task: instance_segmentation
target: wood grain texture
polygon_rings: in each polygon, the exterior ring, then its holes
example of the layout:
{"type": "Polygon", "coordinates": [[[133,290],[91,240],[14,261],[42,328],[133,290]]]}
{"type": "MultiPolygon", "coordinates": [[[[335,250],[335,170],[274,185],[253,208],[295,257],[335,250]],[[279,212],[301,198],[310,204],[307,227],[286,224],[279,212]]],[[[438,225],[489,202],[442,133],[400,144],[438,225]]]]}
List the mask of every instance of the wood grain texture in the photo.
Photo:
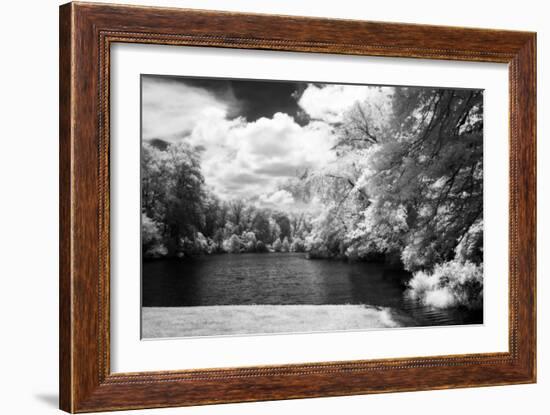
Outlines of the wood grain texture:
{"type": "Polygon", "coordinates": [[[63,378],[60,384],[59,406],[67,410],[72,410],[72,386],[73,382],[72,357],[72,315],[71,258],[72,251],[71,236],[71,170],[71,153],[72,129],[71,122],[73,118],[71,104],[73,98],[71,84],[72,74],[71,70],[72,42],[72,21],[69,7],[60,9],[59,74],[60,79],[59,92],[60,111],[59,116],[60,145],[59,166],[59,187],[60,191],[59,210],[59,250],[60,254],[59,263],[60,276],[59,291],[59,347],[60,351],[59,372],[63,378]]]}
{"type": "Polygon", "coordinates": [[[177,9],[71,3],[60,8],[60,407],[67,412],[82,412],[327,396],[535,382],[536,376],[535,289],[536,207],[536,37],[533,33],[357,21],[229,13],[177,9]],[[509,63],[510,72],[510,313],[509,352],[420,358],[312,363],[276,366],[137,373],[110,373],[109,294],[109,93],[110,45],[116,42],[182,45],[455,60],[509,63]]]}

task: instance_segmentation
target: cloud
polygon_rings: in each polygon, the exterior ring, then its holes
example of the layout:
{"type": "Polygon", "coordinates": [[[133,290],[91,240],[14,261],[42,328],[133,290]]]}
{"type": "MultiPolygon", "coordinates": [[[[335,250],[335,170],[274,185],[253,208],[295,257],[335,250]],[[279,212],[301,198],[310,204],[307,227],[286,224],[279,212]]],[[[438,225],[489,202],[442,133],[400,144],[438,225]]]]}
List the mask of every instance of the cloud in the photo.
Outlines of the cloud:
{"type": "Polygon", "coordinates": [[[270,194],[266,194],[260,195],[258,201],[260,205],[267,207],[279,207],[284,206],[291,205],[295,202],[293,197],[291,193],[286,190],[279,190],[270,194]]]}
{"type": "Polygon", "coordinates": [[[341,122],[345,113],[356,103],[365,101],[367,99],[374,103],[386,100],[386,96],[393,91],[393,87],[379,87],[360,85],[334,85],[332,84],[320,86],[310,83],[301,96],[298,102],[300,106],[311,118],[331,124],[341,122]]]}
{"type": "Polygon", "coordinates": [[[322,123],[311,123],[303,127],[297,124],[292,117],[282,113],[277,113],[271,118],[261,118],[254,122],[248,123],[243,119],[227,120],[218,114],[198,124],[186,139],[194,145],[202,145],[205,149],[202,156],[202,167],[206,182],[221,197],[227,199],[238,197],[243,198],[252,198],[267,194],[273,194],[284,180],[302,173],[305,169],[319,167],[333,160],[334,154],[330,150],[334,143],[334,137],[329,126],[322,123]]]}
{"type": "Polygon", "coordinates": [[[142,80],[142,133],[144,139],[161,138],[166,141],[174,142],[186,136],[199,124],[213,115],[217,117],[225,117],[231,106],[235,106],[239,103],[229,100],[221,100],[212,93],[202,88],[189,86],[171,79],[145,76],[142,80]]]}
{"type": "MultiPolygon", "coordinates": [[[[207,185],[216,195],[226,200],[242,198],[254,201],[263,206],[285,205],[287,209],[307,210],[308,206],[302,201],[296,201],[289,192],[279,190],[289,178],[302,174],[307,169],[318,169],[333,162],[335,155],[331,149],[336,141],[332,125],[326,121],[328,112],[320,106],[314,108],[307,97],[315,93],[325,95],[330,91],[309,85],[306,89],[306,97],[302,96],[299,105],[305,110],[326,114],[324,119],[311,119],[307,125],[298,124],[293,116],[279,111],[269,117],[262,117],[249,123],[244,116],[235,117],[241,104],[232,94],[217,94],[198,85],[190,85],[170,79],[151,77],[144,77],[142,86],[143,122],[143,139],[148,140],[157,138],[170,142],[184,141],[201,148],[201,168],[207,185]]],[[[352,96],[360,95],[346,90],[338,93],[346,95],[346,99],[340,97],[339,102],[350,102],[352,96]]],[[[338,90],[329,86],[335,97],[338,90]]]]}

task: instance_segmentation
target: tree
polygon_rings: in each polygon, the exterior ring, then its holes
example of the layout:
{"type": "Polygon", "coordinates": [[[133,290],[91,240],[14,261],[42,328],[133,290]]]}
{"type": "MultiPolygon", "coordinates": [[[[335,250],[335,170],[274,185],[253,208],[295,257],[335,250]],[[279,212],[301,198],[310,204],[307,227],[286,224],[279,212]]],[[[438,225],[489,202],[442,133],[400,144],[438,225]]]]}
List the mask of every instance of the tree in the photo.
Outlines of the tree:
{"type": "Polygon", "coordinates": [[[271,235],[270,224],[268,217],[265,212],[261,211],[257,211],[252,222],[252,229],[255,234],[257,239],[266,243],[271,243],[272,241],[271,235]]]}
{"type": "Polygon", "coordinates": [[[231,253],[239,253],[241,248],[241,241],[239,237],[237,235],[233,234],[231,237],[223,242],[223,247],[226,252],[231,253]]]}
{"type": "Polygon", "coordinates": [[[307,175],[307,185],[325,204],[326,208],[313,222],[313,228],[306,239],[306,248],[315,256],[345,255],[350,257],[365,258],[382,255],[389,259],[400,260],[408,270],[428,269],[439,263],[451,260],[460,253],[466,259],[479,263],[482,257],[482,232],[476,231],[482,224],[482,189],[483,167],[482,159],[483,105],[482,91],[398,87],[389,89],[376,100],[361,102],[352,107],[337,128],[338,140],[334,148],[337,157],[333,163],[307,175]]]}
{"type": "Polygon", "coordinates": [[[313,227],[311,232],[305,239],[305,243],[306,249],[309,253],[311,258],[324,258],[343,257],[345,253],[345,241],[349,231],[354,228],[349,225],[350,219],[345,214],[338,204],[332,203],[325,208],[313,222],[313,227]]]}
{"type": "Polygon", "coordinates": [[[281,245],[281,252],[289,252],[290,248],[290,245],[287,237],[285,237],[281,245]]]}
{"type": "Polygon", "coordinates": [[[280,238],[281,231],[279,226],[278,224],[273,217],[270,217],[269,220],[270,236],[269,240],[274,242],[278,239],[280,238]]]}
{"type": "Polygon", "coordinates": [[[195,234],[203,228],[205,223],[204,212],[204,201],[205,197],[204,180],[200,168],[200,154],[196,149],[184,143],[168,145],[165,150],[161,150],[144,142],[142,149],[142,197],[144,213],[157,223],[169,255],[174,255],[182,249],[181,242],[185,238],[194,240],[195,234]]]}
{"type": "Polygon", "coordinates": [[[214,246],[214,251],[217,252],[222,251],[223,249],[224,234],[222,229],[218,228],[215,232],[212,238],[212,239],[214,246]]]}
{"type": "Polygon", "coordinates": [[[255,218],[257,209],[254,205],[244,202],[244,207],[240,216],[240,220],[239,225],[242,232],[249,231],[253,229],[253,221],[255,218]]]}
{"type": "Polygon", "coordinates": [[[205,196],[203,202],[204,221],[204,225],[201,230],[204,235],[213,236],[218,228],[222,227],[225,222],[225,213],[221,202],[219,198],[215,196],[212,192],[208,191],[209,192],[205,192],[205,196]]]}
{"type": "Polygon", "coordinates": [[[231,237],[231,235],[235,234],[238,232],[238,228],[233,222],[229,221],[228,221],[224,224],[223,229],[224,240],[225,239],[227,239],[231,237]]]}
{"type": "Polygon", "coordinates": [[[244,212],[245,208],[245,204],[243,200],[237,199],[239,200],[234,200],[230,202],[228,206],[229,210],[229,218],[232,223],[238,228],[236,230],[239,234],[242,230],[240,227],[244,212]]]}
{"type": "Polygon", "coordinates": [[[276,252],[281,252],[282,246],[281,240],[278,237],[274,242],[272,246],[273,250],[276,252]]]}
{"type": "Polygon", "coordinates": [[[283,238],[287,238],[291,237],[291,227],[289,218],[286,214],[281,212],[278,212],[273,215],[273,217],[275,221],[279,227],[279,237],[285,239],[283,238]]]}
{"type": "Polygon", "coordinates": [[[145,258],[155,258],[165,256],[167,251],[162,242],[162,238],[158,224],[155,222],[144,213],[142,215],[142,253],[145,258]]]}
{"type": "Polygon", "coordinates": [[[305,251],[305,247],[304,242],[303,240],[297,237],[295,238],[294,238],[292,243],[290,247],[290,252],[303,252],[305,251]]]}
{"type": "Polygon", "coordinates": [[[423,88],[397,88],[393,102],[392,135],[394,139],[384,141],[374,147],[365,161],[371,167],[359,179],[372,204],[363,214],[364,235],[355,240],[395,252],[402,251],[401,259],[408,270],[432,268],[435,264],[451,260],[455,257],[457,247],[468,234],[475,237],[470,231],[482,219],[483,197],[483,166],[482,162],[483,142],[483,97],[481,91],[456,90],[430,90],[423,88]],[[376,239],[385,242],[380,244],[376,239]]]}
{"type": "Polygon", "coordinates": [[[246,231],[242,234],[241,238],[241,242],[246,252],[254,252],[256,248],[256,237],[254,233],[250,231],[246,232],[246,231]]]}

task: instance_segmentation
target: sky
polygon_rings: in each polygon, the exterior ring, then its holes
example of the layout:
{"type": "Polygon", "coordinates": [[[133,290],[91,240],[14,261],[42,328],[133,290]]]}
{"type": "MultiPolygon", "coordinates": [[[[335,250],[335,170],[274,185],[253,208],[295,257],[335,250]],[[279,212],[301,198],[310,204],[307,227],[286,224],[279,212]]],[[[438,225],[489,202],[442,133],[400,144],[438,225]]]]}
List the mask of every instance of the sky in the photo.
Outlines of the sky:
{"type": "Polygon", "coordinates": [[[344,114],[358,102],[367,99],[381,100],[390,88],[283,81],[262,81],[142,75],[142,137],[144,141],[160,140],[170,143],[184,141],[203,148],[201,165],[206,184],[223,200],[241,198],[254,201],[258,206],[283,208],[287,210],[302,211],[315,208],[313,202],[306,206],[280,187],[284,182],[303,173],[307,169],[314,169],[328,165],[334,161],[335,126],[342,121],[344,114]]]}

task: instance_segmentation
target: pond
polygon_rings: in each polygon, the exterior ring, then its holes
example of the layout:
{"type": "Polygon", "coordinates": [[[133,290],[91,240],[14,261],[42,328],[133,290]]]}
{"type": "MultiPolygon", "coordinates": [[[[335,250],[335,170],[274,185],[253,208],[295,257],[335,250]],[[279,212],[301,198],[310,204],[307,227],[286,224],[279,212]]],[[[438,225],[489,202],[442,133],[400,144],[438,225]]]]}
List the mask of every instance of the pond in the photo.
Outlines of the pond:
{"type": "Polygon", "coordinates": [[[459,309],[442,310],[424,306],[404,296],[405,285],[411,275],[405,271],[393,268],[385,264],[369,262],[351,262],[336,260],[307,260],[304,254],[289,253],[205,255],[191,260],[166,260],[144,261],[142,272],[142,306],[147,307],[168,307],[234,305],[304,305],[359,304],[392,308],[396,312],[411,318],[415,325],[444,325],[482,323],[482,313],[459,309]]]}

